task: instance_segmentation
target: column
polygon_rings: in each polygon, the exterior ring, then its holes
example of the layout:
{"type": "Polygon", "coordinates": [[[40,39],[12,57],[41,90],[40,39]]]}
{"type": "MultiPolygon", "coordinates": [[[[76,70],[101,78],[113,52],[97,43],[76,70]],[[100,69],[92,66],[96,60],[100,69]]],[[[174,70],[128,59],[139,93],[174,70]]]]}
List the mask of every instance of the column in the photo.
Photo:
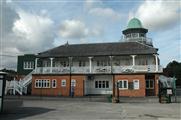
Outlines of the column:
{"type": "Polygon", "coordinates": [[[92,57],[88,57],[89,59],[89,72],[92,73],[92,57]]]}
{"type": "Polygon", "coordinates": [[[157,73],[158,69],[158,56],[159,55],[155,54],[154,53],[155,59],[156,70],[155,70],[157,73]]]}
{"type": "Polygon", "coordinates": [[[135,66],[135,59],[136,55],[131,55],[132,59],[132,66],[135,66]]]}
{"type": "Polygon", "coordinates": [[[50,58],[51,62],[50,60],[50,73],[52,73],[53,61],[54,58],[50,58]]]}
{"type": "Polygon", "coordinates": [[[72,65],[72,61],[73,57],[68,57],[69,61],[69,65],[70,73],[70,75],[72,70],[71,69],[72,65]]]}
{"type": "Polygon", "coordinates": [[[109,56],[110,60],[111,69],[111,73],[113,73],[113,56],[109,56]]]}
{"type": "Polygon", "coordinates": [[[36,58],[35,61],[35,72],[37,72],[37,67],[38,59],[40,58],[36,58]]]}

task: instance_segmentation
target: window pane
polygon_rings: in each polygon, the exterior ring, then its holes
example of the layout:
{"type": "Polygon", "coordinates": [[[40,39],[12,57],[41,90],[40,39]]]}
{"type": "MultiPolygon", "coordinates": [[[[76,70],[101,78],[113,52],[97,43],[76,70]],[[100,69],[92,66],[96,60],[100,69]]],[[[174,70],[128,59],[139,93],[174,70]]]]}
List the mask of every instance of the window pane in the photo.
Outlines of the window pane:
{"type": "Polygon", "coordinates": [[[105,88],[105,81],[102,81],[102,88],[105,88]]]}
{"type": "Polygon", "coordinates": [[[149,88],[149,80],[146,80],[146,88],[149,88]]]}
{"type": "Polygon", "coordinates": [[[95,88],[98,88],[98,81],[95,81],[95,88]]]}
{"type": "Polygon", "coordinates": [[[119,81],[119,88],[122,88],[122,81],[119,81]]]}
{"type": "Polygon", "coordinates": [[[103,81],[99,81],[99,88],[101,88],[101,82],[103,81]]]}
{"type": "Polygon", "coordinates": [[[127,85],[127,81],[124,81],[124,88],[125,88],[129,87],[127,85]]]}
{"type": "Polygon", "coordinates": [[[106,88],[109,88],[109,81],[106,81],[106,88]]]}

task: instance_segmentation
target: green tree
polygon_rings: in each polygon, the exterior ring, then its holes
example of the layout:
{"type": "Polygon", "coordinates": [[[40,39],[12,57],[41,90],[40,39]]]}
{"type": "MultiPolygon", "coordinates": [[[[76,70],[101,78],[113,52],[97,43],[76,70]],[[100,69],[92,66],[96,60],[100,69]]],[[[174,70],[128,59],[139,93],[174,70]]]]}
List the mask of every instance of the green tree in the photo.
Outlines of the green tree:
{"type": "Polygon", "coordinates": [[[163,74],[166,76],[170,77],[174,77],[175,76],[177,80],[176,83],[177,86],[181,86],[181,62],[173,61],[169,63],[168,63],[166,67],[166,68],[163,69],[163,74]]]}

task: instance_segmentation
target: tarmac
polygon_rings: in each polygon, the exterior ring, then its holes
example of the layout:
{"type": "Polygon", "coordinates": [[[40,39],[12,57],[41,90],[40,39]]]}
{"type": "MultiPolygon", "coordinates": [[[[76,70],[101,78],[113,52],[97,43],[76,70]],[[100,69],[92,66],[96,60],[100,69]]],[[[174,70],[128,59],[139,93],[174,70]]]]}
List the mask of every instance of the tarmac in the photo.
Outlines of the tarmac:
{"type": "Polygon", "coordinates": [[[181,104],[179,103],[160,104],[157,97],[130,98],[122,98],[120,103],[110,103],[107,97],[100,96],[84,97],[73,97],[75,98],[67,97],[54,97],[32,96],[6,96],[5,99],[4,112],[0,114],[0,120],[181,120],[181,104]]]}

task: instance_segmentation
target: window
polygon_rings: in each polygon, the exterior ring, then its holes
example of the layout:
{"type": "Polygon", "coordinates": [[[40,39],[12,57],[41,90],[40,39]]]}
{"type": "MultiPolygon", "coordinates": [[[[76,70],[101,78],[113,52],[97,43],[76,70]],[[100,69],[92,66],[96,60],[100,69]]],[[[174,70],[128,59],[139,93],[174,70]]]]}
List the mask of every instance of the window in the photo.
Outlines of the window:
{"type": "Polygon", "coordinates": [[[76,80],[72,79],[74,80],[71,80],[71,86],[74,86],[75,88],[76,84],[76,80]]]}
{"type": "Polygon", "coordinates": [[[48,61],[43,61],[43,67],[49,67],[50,66],[50,62],[48,61]]]}
{"type": "Polygon", "coordinates": [[[139,89],[139,80],[133,80],[133,85],[134,89],[139,89]]]}
{"type": "Polygon", "coordinates": [[[24,69],[33,69],[34,67],[34,62],[32,61],[26,61],[23,63],[24,69]]]}
{"type": "Polygon", "coordinates": [[[50,80],[35,80],[35,88],[50,88],[50,80]]]}
{"type": "Polygon", "coordinates": [[[95,81],[95,88],[109,88],[109,81],[95,81]]]}
{"type": "Polygon", "coordinates": [[[128,80],[118,80],[119,84],[118,84],[120,89],[128,89],[128,80]]]}
{"type": "Polygon", "coordinates": [[[154,80],[153,79],[150,79],[146,80],[146,89],[154,89],[154,80]]]}
{"type": "Polygon", "coordinates": [[[86,62],[85,64],[85,61],[79,61],[79,67],[85,66],[86,62]]]}
{"type": "Polygon", "coordinates": [[[132,38],[137,38],[138,37],[138,33],[132,33],[132,38]]]}
{"type": "Polygon", "coordinates": [[[57,86],[57,80],[53,79],[55,80],[52,80],[52,88],[56,88],[57,86]]]}
{"type": "Polygon", "coordinates": [[[61,85],[62,87],[66,87],[66,80],[64,79],[62,80],[61,81],[61,85]]]}

